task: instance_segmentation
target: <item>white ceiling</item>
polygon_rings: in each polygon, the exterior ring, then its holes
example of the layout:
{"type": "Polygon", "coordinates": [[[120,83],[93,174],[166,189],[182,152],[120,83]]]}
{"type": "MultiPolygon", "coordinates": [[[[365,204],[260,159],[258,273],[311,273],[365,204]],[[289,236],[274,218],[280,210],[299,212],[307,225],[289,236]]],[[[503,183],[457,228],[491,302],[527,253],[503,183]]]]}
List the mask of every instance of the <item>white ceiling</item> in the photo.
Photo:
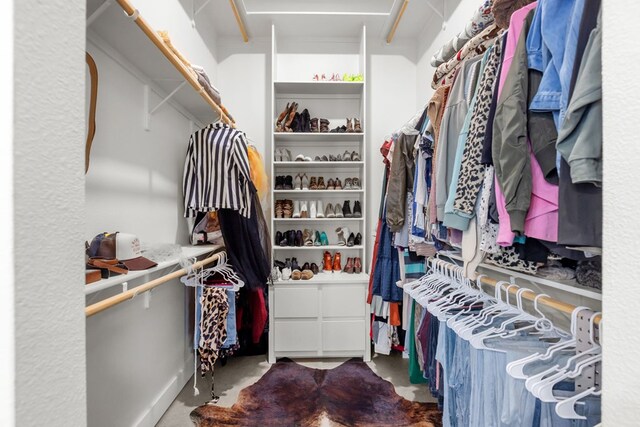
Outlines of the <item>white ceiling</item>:
{"type": "MultiPolygon", "coordinates": [[[[247,29],[250,38],[269,37],[271,32],[271,25],[275,23],[278,36],[290,36],[303,38],[314,37],[359,37],[363,23],[367,25],[367,32],[370,37],[385,39],[402,5],[403,0],[236,0],[237,6],[247,29]]],[[[427,26],[440,26],[444,1],[449,14],[461,0],[411,0],[408,5],[395,35],[396,39],[417,39],[427,26]]],[[[201,25],[211,22],[218,37],[235,37],[242,38],[228,0],[209,0],[197,17],[197,24],[201,25]]],[[[196,11],[207,0],[180,0],[189,14],[193,7],[196,11]]]]}

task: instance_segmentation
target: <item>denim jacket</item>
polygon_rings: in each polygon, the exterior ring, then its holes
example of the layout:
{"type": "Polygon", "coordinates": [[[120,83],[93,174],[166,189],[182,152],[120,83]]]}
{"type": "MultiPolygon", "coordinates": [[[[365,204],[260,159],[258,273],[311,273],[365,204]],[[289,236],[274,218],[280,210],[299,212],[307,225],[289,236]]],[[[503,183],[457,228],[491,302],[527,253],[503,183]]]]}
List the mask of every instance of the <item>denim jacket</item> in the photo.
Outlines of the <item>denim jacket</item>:
{"type": "MultiPolygon", "coordinates": [[[[569,31],[576,7],[584,6],[584,0],[539,0],[533,21],[527,37],[528,66],[543,73],[539,88],[530,105],[531,110],[553,112],[556,128],[560,128],[560,110],[562,109],[563,91],[568,93],[571,74],[563,76],[565,70],[572,70],[572,67],[563,66],[569,31]]],[[[575,58],[575,51],[568,57],[572,62],[575,58]]],[[[581,15],[581,11],[577,14],[578,20],[581,15]]],[[[565,95],[565,109],[567,96],[565,95]]]]}

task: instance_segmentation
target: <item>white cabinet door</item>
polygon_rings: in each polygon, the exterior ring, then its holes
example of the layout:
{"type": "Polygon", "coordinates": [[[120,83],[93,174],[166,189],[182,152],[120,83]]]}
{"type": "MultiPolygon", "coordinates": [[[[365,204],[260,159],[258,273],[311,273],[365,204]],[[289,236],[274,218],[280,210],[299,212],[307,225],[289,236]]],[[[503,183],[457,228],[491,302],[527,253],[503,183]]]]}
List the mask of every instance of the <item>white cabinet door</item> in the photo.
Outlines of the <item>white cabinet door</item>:
{"type": "Polygon", "coordinates": [[[339,285],[324,286],[322,290],[322,314],[323,318],[345,317],[354,318],[359,318],[364,317],[366,300],[365,289],[364,285],[339,285]]]}
{"type": "Polygon", "coordinates": [[[275,352],[306,352],[319,350],[319,328],[317,319],[311,320],[275,321],[275,352]]]}
{"type": "Polygon", "coordinates": [[[322,322],[322,349],[327,352],[338,351],[364,351],[365,345],[365,320],[354,320],[352,321],[326,321],[322,322]]]}
{"type": "Polygon", "coordinates": [[[275,300],[274,315],[275,319],[282,318],[317,318],[319,313],[318,302],[318,288],[312,285],[303,287],[275,287],[275,300]]]}

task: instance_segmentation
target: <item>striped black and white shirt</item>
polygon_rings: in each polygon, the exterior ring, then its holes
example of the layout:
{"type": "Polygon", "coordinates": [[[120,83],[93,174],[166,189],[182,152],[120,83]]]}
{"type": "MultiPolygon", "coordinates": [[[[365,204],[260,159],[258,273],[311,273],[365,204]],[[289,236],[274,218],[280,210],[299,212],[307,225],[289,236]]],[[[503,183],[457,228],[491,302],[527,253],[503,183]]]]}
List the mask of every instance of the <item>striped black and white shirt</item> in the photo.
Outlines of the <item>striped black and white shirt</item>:
{"type": "Polygon", "coordinates": [[[225,124],[219,122],[210,125],[192,134],[189,141],[185,164],[183,179],[184,217],[194,217],[198,211],[205,212],[223,208],[236,210],[245,217],[250,217],[252,202],[252,194],[250,190],[251,180],[246,137],[244,133],[225,124]]]}

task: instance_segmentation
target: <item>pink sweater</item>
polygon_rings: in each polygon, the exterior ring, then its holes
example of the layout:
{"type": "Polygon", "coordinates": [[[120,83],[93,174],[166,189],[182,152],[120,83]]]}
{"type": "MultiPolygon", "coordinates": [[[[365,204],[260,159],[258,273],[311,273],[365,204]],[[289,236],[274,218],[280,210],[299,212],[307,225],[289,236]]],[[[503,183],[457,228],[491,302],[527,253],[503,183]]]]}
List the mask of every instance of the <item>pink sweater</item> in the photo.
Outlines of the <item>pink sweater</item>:
{"type": "MultiPolygon", "coordinates": [[[[553,242],[557,242],[558,218],[558,186],[549,183],[545,180],[541,169],[533,153],[529,150],[531,158],[532,186],[532,192],[530,206],[525,221],[524,231],[526,236],[553,242]]],[[[514,54],[527,14],[538,5],[536,1],[512,13],[506,43],[504,57],[498,88],[498,98],[500,95],[513,59],[514,54]]],[[[499,218],[499,230],[497,242],[503,246],[512,246],[515,235],[511,230],[510,219],[506,209],[506,202],[496,177],[495,181],[496,191],[496,201],[499,218]]]]}

